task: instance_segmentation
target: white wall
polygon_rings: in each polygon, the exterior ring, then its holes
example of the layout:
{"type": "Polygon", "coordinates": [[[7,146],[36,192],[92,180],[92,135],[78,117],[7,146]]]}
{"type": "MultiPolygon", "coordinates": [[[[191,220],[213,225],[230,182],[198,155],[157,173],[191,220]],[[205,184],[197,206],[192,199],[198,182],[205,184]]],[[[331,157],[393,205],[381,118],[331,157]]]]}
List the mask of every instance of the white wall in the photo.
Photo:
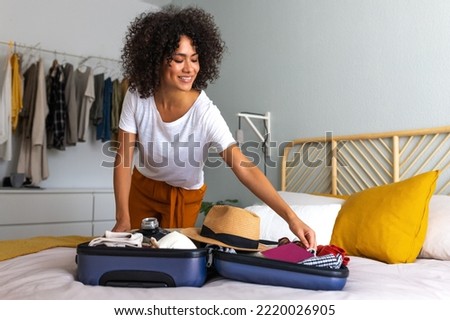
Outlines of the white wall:
{"type": "MultiPolygon", "coordinates": [[[[211,1],[205,0],[180,0],[174,2],[186,4],[194,3],[204,8],[215,16],[228,47],[228,52],[223,64],[220,80],[208,89],[209,93],[235,129],[237,122],[236,113],[240,111],[271,112],[273,120],[273,138],[278,144],[299,137],[324,136],[329,130],[336,135],[433,127],[450,124],[450,0],[285,0],[281,1],[265,0],[244,0],[211,1]]],[[[231,175],[215,170],[208,171],[209,191],[211,196],[220,199],[227,195],[242,199],[249,204],[254,200],[244,188],[239,186],[231,175]]],[[[280,168],[270,170],[269,175],[275,186],[279,186],[280,168]]]]}

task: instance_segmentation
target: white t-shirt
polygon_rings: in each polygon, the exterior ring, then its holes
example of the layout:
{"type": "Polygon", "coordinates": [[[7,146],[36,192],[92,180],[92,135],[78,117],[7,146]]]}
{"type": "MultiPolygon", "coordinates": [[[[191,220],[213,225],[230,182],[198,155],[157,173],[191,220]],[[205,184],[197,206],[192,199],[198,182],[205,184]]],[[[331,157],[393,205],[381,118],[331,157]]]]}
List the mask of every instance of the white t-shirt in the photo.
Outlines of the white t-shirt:
{"type": "Polygon", "coordinates": [[[165,182],[173,186],[189,189],[199,189],[204,183],[203,168],[207,159],[209,147],[215,147],[217,152],[221,152],[236,142],[219,110],[207,96],[203,90],[188,112],[178,119],[172,122],[163,122],[155,104],[154,97],[143,99],[139,97],[139,93],[128,91],[124,99],[119,126],[124,131],[138,135],[139,161],[135,164],[137,168],[143,175],[152,179],[165,182]]]}

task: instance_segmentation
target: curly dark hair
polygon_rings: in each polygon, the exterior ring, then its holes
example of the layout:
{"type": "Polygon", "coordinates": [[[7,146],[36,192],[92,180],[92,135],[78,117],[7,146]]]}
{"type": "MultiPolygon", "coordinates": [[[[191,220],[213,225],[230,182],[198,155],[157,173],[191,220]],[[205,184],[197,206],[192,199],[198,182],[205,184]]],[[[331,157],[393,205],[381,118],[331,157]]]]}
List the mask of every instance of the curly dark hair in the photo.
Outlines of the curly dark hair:
{"type": "Polygon", "coordinates": [[[199,8],[191,6],[183,9],[172,5],[163,7],[160,11],[145,12],[136,17],[129,25],[121,58],[124,76],[129,82],[129,88],[132,92],[137,90],[142,98],[147,98],[155,93],[160,85],[160,76],[161,64],[165,61],[171,62],[173,54],[178,47],[181,35],[191,38],[199,57],[200,69],[193,86],[196,90],[205,89],[209,83],[219,78],[219,68],[226,46],[215,23],[212,15],[199,8]]]}

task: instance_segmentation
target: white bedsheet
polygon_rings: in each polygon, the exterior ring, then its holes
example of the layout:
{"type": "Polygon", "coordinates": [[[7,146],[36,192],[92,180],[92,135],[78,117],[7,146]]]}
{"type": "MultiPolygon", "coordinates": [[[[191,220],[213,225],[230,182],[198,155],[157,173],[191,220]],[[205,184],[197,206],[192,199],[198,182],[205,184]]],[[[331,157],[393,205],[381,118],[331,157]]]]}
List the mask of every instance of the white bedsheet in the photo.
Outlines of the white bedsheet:
{"type": "Polygon", "coordinates": [[[0,298],[14,300],[20,299],[89,300],[99,299],[104,300],[158,299],[163,300],[187,299],[214,300],[236,300],[247,299],[251,300],[306,299],[316,300],[371,299],[450,299],[450,261],[419,259],[415,263],[390,265],[364,258],[352,257],[349,266],[350,273],[343,291],[317,291],[253,284],[234,281],[217,277],[209,281],[201,288],[188,287],[143,289],[139,288],[119,288],[85,285],[75,280],[77,266],[75,261],[76,249],[70,248],[54,248],[0,262],[0,298]]]}

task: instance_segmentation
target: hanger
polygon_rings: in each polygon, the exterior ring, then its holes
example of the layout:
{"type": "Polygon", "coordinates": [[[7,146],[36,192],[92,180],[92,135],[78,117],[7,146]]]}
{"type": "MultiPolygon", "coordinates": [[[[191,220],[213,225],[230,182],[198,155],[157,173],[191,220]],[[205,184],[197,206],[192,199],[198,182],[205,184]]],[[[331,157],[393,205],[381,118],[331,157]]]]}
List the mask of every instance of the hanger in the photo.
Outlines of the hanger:
{"type": "Polygon", "coordinates": [[[94,74],[99,74],[104,73],[102,74],[107,74],[108,71],[109,73],[109,68],[108,68],[104,65],[103,64],[101,60],[97,60],[97,62],[93,69],[94,74]]]}
{"type": "Polygon", "coordinates": [[[67,58],[65,53],[62,53],[62,62],[61,60],[60,65],[64,66],[67,62],[67,58]]]}
{"type": "Polygon", "coordinates": [[[39,50],[41,50],[37,47],[41,45],[38,42],[35,46],[31,47],[25,47],[25,51],[22,54],[22,56],[26,57],[27,59],[24,63],[22,68],[24,70],[28,69],[28,67],[37,62],[40,58],[40,54],[36,55],[36,51],[39,50]]]}
{"type": "Polygon", "coordinates": [[[54,68],[58,67],[59,63],[57,58],[57,54],[55,50],[54,55],[54,59],[52,63],[52,69],[56,69],[54,68]]]}
{"type": "Polygon", "coordinates": [[[120,82],[122,78],[122,74],[120,70],[118,69],[116,69],[114,73],[111,77],[113,79],[118,79],[120,82]]]}
{"type": "Polygon", "coordinates": [[[16,51],[16,45],[14,41],[9,41],[8,45],[9,49],[10,54],[11,53],[15,53],[16,51]]]}
{"type": "Polygon", "coordinates": [[[87,61],[91,59],[91,57],[90,56],[83,58],[78,64],[77,69],[81,72],[86,72],[89,66],[86,63],[87,61]]]}

